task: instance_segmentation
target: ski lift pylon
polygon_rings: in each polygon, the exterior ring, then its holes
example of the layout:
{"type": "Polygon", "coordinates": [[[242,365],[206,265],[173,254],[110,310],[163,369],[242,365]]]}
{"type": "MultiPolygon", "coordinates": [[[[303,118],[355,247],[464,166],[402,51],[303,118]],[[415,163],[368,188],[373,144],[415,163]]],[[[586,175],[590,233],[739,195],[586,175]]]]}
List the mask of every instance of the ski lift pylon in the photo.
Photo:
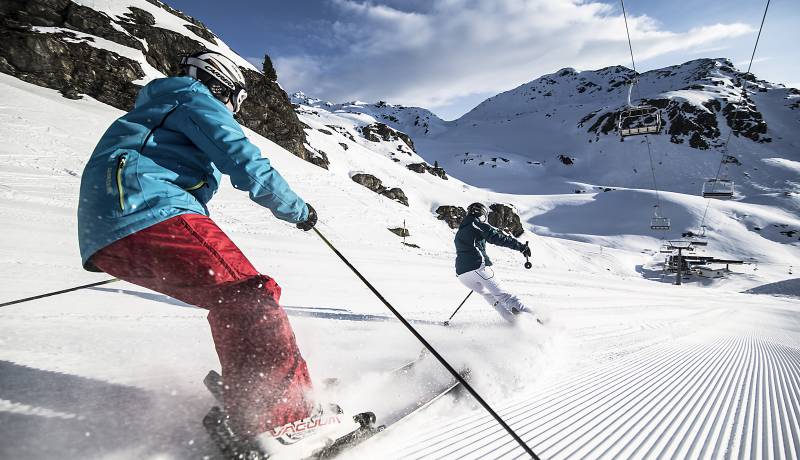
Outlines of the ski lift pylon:
{"type": "Polygon", "coordinates": [[[735,188],[734,185],[734,181],[727,179],[718,179],[707,179],[704,183],[702,189],[702,194],[703,198],[711,198],[728,199],[733,197],[735,188]]]}
{"type": "Polygon", "coordinates": [[[645,104],[634,106],[631,101],[632,90],[637,81],[634,79],[629,82],[627,106],[620,114],[618,122],[618,130],[621,137],[625,137],[635,135],[652,134],[656,134],[660,132],[662,126],[659,108],[645,104]]]}

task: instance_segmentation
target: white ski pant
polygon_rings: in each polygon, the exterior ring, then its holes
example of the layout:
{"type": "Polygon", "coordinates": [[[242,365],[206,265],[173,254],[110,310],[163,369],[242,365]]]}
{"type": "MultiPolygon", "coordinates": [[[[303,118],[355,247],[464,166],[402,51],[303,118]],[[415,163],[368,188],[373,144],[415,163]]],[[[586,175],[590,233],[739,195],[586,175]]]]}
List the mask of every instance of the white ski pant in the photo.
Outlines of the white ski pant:
{"type": "Polygon", "coordinates": [[[532,313],[530,309],[524,305],[518,297],[504,290],[497,280],[492,269],[483,265],[478,269],[458,275],[458,280],[468,288],[484,297],[484,298],[506,321],[513,322],[515,314],[523,312],[532,313]]]}

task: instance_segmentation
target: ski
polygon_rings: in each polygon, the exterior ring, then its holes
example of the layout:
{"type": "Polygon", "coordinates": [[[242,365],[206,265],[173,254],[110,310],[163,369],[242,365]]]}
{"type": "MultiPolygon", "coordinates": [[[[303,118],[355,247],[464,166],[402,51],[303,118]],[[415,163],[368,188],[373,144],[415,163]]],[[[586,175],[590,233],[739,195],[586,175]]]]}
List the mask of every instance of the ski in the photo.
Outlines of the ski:
{"type": "MultiPolygon", "coordinates": [[[[332,458],[346,450],[354,447],[391,427],[406,421],[446,396],[454,394],[460,389],[461,385],[457,380],[453,379],[434,389],[426,389],[425,393],[411,403],[382,416],[379,425],[373,412],[364,412],[354,415],[353,420],[358,424],[358,428],[330,442],[326,445],[311,452],[299,460],[322,460],[332,458]]],[[[203,420],[203,424],[210,437],[218,447],[225,460],[267,460],[269,457],[263,453],[255,443],[240,438],[230,426],[225,411],[218,406],[214,406],[203,420]]],[[[221,406],[224,398],[224,387],[222,376],[212,369],[204,379],[205,386],[221,406]]],[[[399,378],[413,378],[414,367],[427,355],[423,352],[420,356],[406,364],[389,372],[399,378]]],[[[462,377],[468,378],[468,369],[460,373],[462,377]]]]}
{"type": "MultiPolygon", "coordinates": [[[[217,446],[225,460],[277,460],[282,458],[268,455],[263,452],[256,442],[240,438],[231,427],[223,409],[215,405],[203,419],[203,425],[212,440],[217,446]]],[[[292,459],[303,460],[321,460],[333,458],[344,450],[367,439],[383,430],[385,426],[376,426],[374,413],[366,412],[353,416],[354,421],[359,425],[357,429],[338,438],[302,457],[292,455],[292,459]]]]}
{"type": "MultiPolygon", "coordinates": [[[[438,391],[429,392],[424,399],[420,399],[400,409],[382,417],[381,422],[383,426],[383,431],[400,423],[406,421],[413,416],[423,411],[441,399],[449,395],[458,393],[461,389],[461,383],[454,379],[438,389],[438,391]]],[[[465,379],[469,378],[469,371],[465,370],[459,373],[465,379]]]]}

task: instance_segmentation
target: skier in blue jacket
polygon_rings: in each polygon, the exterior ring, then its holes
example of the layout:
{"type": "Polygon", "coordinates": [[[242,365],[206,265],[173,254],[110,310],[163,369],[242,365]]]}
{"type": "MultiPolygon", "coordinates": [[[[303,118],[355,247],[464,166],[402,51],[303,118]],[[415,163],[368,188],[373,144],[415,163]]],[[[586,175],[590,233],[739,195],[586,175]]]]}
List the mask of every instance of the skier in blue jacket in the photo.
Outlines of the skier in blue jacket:
{"type": "Polygon", "coordinates": [[[519,251],[528,258],[532,255],[528,243],[524,244],[512,237],[504,234],[486,222],[488,215],[488,209],[481,203],[473,203],[467,207],[467,215],[460,224],[454,240],[457,253],[455,264],[459,281],[473,291],[479,294],[506,320],[513,323],[519,313],[533,313],[518,297],[505,290],[496,279],[494,272],[491,268],[492,263],[486,252],[486,242],[519,251]]]}
{"type": "Polygon", "coordinates": [[[78,214],[79,243],[84,268],[105,273],[209,310],[208,319],[222,369],[225,388],[224,409],[228,421],[239,438],[242,456],[252,447],[270,455],[325,431],[316,439],[320,445],[354,428],[338,411],[331,412],[310,400],[311,380],[285,313],[279,303],[281,288],[272,278],[259,272],[210,217],[207,205],[217,190],[222,174],[228,175],[234,187],[249,193],[250,198],[279,218],[307,232],[317,221],[315,209],[298,196],[259,150],[248,140],[233,115],[238,112],[247,95],[245,79],[237,64],[219,52],[203,51],[182,59],[182,76],[154,80],[141,89],[133,110],[116,120],[101,138],[82,174],[78,214]]]}

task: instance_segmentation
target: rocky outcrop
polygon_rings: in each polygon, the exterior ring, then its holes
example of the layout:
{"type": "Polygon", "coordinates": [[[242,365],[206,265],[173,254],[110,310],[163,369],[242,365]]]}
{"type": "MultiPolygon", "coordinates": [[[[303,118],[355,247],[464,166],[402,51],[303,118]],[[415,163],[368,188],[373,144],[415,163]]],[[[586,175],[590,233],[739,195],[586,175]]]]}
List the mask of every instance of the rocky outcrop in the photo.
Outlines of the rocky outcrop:
{"type": "Polygon", "coordinates": [[[263,135],[301,158],[323,168],[327,169],[329,162],[326,154],[320,152],[314,153],[305,148],[306,137],[303,124],[299,120],[287,95],[280,87],[276,80],[270,80],[267,76],[277,76],[269,57],[265,55],[262,70],[263,74],[244,69],[246,79],[248,83],[248,98],[243,105],[239,117],[244,125],[263,135]]]}
{"type": "Polygon", "coordinates": [[[563,164],[569,166],[574,164],[575,159],[568,156],[567,155],[559,154],[558,157],[559,161],[563,164]]]}
{"type": "Polygon", "coordinates": [[[423,162],[421,163],[413,163],[406,166],[409,170],[422,174],[426,172],[435,176],[439,177],[444,180],[448,180],[445,170],[437,165],[432,166],[427,163],[423,162]]]}
{"type": "Polygon", "coordinates": [[[355,182],[369,189],[378,194],[385,196],[390,199],[398,202],[406,206],[410,206],[408,200],[404,192],[399,188],[388,188],[383,186],[381,180],[371,174],[359,173],[352,176],[351,179],[355,182]]]}
{"type": "Polygon", "coordinates": [[[416,153],[413,142],[407,134],[392,128],[383,123],[379,122],[364,126],[360,129],[362,134],[368,141],[377,142],[385,141],[385,142],[401,140],[403,142],[415,153],[416,153]]]}
{"type": "MultiPolygon", "coordinates": [[[[202,23],[156,0],[147,1],[190,23],[185,25],[189,34],[185,35],[159,27],[154,16],[147,11],[134,7],[121,17],[112,18],[106,14],[67,0],[1,0],[0,5],[0,71],[37,85],[60,90],[66,97],[77,98],[84,94],[122,110],[131,110],[139,88],[135,82],[146,76],[140,63],[101,46],[98,38],[141,52],[149,65],[166,75],[177,75],[180,57],[205,48],[201,40],[217,43],[214,34],[202,23]],[[52,27],[61,29],[37,30],[33,27],[52,27]]],[[[249,96],[239,115],[240,122],[300,157],[323,167],[327,167],[327,159],[309,152],[304,147],[305,133],[286,94],[277,83],[275,72],[267,55],[264,62],[263,74],[244,68],[249,96]]]]}
{"type": "Polygon", "coordinates": [[[436,208],[437,219],[445,221],[451,229],[457,229],[467,213],[465,209],[459,206],[443,205],[436,208]]]}
{"type": "MultiPolygon", "coordinates": [[[[490,210],[486,221],[491,225],[499,229],[516,237],[521,236],[524,232],[520,218],[511,207],[506,205],[496,203],[489,206],[490,210]]],[[[457,229],[467,214],[466,210],[459,206],[443,205],[436,208],[437,219],[445,221],[451,229],[457,229]]]]}
{"type": "Polygon", "coordinates": [[[501,204],[491,204],[487,220],[489,224],[511,234],[516,238],[520,237],[524,232],[520,218],[511,207],[501,204]]]}
{"type": "Polygon", "coordinates": [[[65,32],[56,34],[32,33],[12,27],[7,27],[0,30],[0,71],[11,75],[33,84],[58,90],[68,98],[77,99],[82,94],[87,94],[104,103],[120,108],[131,107],[140,88],[131,82],[145,76],[139,63],[108,51],[78,42],[73,42],[77,37],[75,33],[65,32]],[[104,67],[104,71],[98,75],[94,67],[104,67]]]}
{"type": "Polygon", "coordinates": [[[735,103],[728,102],[722,111],[728,125],[734,132],[738,136],[742,136],[759,143],[767,143],[773,140],[766,136],[767,130],[767,124],[763,116],[754,103],[748,96],[742,101],[738,101],[735,103]]]}
{"type": "Polygon", "coordinates": [[[401,237],[406,237],[410,236],[410,232],[406,228],[398,227],[396,228],[389,228],[388,230],[393,233],[401,237]]]}
{"type": "Polygon", "coordinates": [[[386,190],[380,194],[382,194],[392,200],[396,201],[406,206],[409,206],[408,200],[404,192],[399,188],[395,187],[386,190]]]}

